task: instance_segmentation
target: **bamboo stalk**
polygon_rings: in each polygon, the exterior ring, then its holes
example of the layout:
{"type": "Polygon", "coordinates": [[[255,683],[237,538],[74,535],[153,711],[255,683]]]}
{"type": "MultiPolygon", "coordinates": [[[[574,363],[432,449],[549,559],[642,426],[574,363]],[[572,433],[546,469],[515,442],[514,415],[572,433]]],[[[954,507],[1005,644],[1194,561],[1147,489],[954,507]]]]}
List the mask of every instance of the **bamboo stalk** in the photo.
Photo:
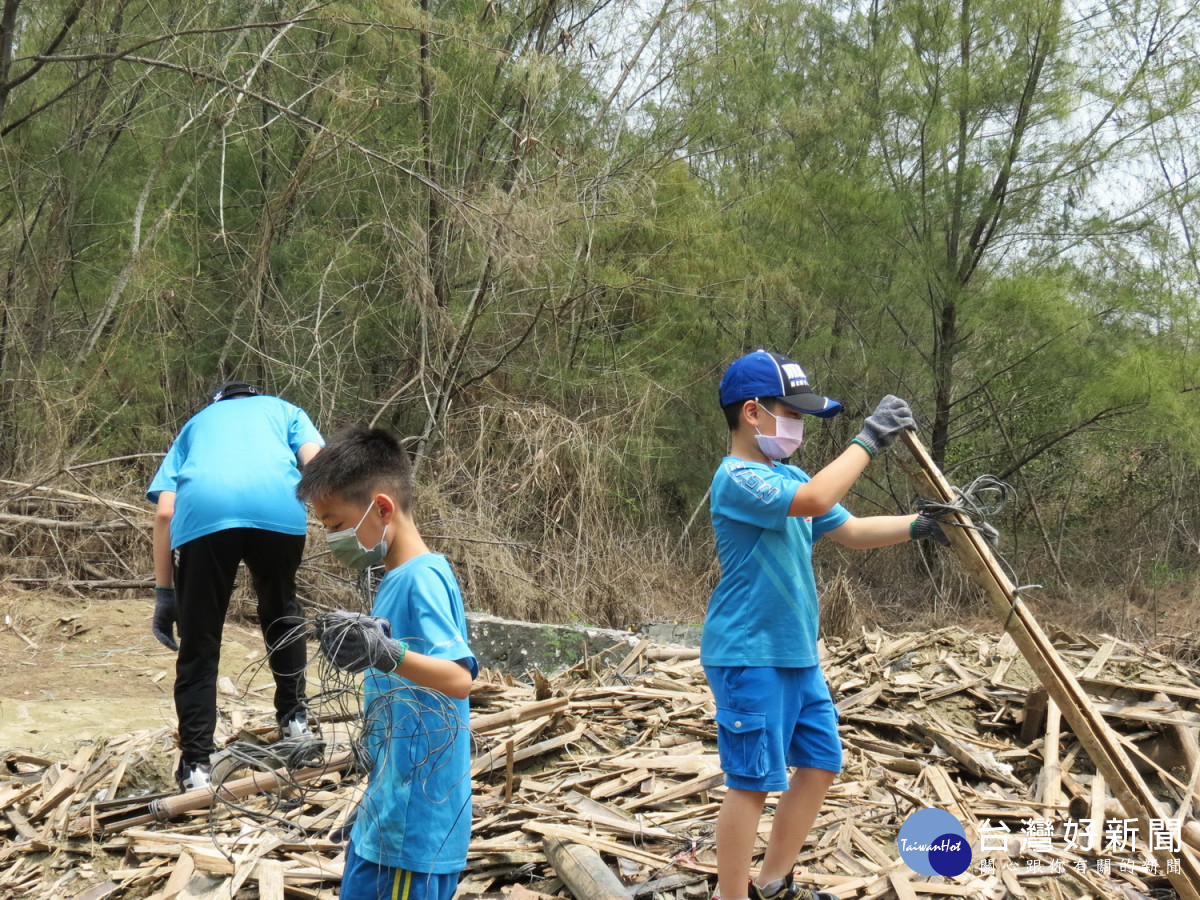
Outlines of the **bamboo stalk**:
{"type": "Polygon", "coordinates": [[[620,881],[595,850],[558,837],[548,836],[543,839],[543,847],[547,858],[557,874],[571,891],[576,900],[632,900],[633,895],[620,881]]]}

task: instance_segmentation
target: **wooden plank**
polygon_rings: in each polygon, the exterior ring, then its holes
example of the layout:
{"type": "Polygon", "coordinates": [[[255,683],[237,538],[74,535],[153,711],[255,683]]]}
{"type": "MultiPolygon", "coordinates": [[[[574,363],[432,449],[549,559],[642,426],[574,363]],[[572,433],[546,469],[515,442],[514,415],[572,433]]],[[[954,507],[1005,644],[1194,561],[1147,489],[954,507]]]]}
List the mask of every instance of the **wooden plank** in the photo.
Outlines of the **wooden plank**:
{"type": "Polygon", "coordinates": [[[702,774],[682,783],[660,791],[655,792],[643,798],[631,802],[625,805],[625,809],[632,810],[648,806],[653,806],[684,799],[724,784],[724,773],[719,771],[711,774],[702,774]]]}
{"type": "Polygon", "coordinates": [[[888,879],[899,900],[917,900],[917,896],[914,890],[907,874],[897,870],[889,873],[888,879]]]}
{"type": "Polygon", "coordinates": [[[103,791],[103,799],[109,799],[117,796],[120,785],[124,777],[130,758],[133,748],[131,747],[126,749],[116,768],[103,791]]]}
{"type": "Polygon", "coordinates": [[[1135,722],[1167,726],[1185,724],[1193,728],[1200,727],[1200,713],[1191,712],[1180,710],[1172,703],[1165,706],[1153,706],[1149,704],[1140,704],[1115,701],[1115,702],[1093,704],[1095,710],[1105,716],[1135,722]]]}
{"type": "Polygon", "coordinates": [[[562,797],[562,801],[568,808],[574,810],[584,822],[590,825],[601,824],[611,829],[642,838],[676,841],[680,838],[673,832],[645,824],[636,818],[621,814],[617,809],[572,791],[562,797]]]}
{"type": "Polygon", "coordinates": [[[1116,646],[1116,640],[1110,639],[1104,643],[1092,657],[1079,675],[1080,680],[1097,677],[1111,658],[1116,646]]]}
{"type": "Polygon", "coordinates": [[[1052,699],[1047,703],[1046,718],[1046,733],[1043,746],[1043,768],[1040,773],[1037,787],[1039,804],[1043,807],[1045,816],[1052,816],[1054,808],[1059,804],[1061,796],[1061,772],[1059,748],[1061,713],[1056,703],[1052,699]]]}
{"type": "Polygon", "coordinates": [[[254,873],[259,889],[259,900],[285,900],[285,884],[283,863],[273,860],[259,859],[255,866],[254,873]]]}
{"type": "MultiPolygon", "coordinates": [[[[575,742],[582,736],[587,726],[581,722],[569,733],[545,740],[516,752],[512,756],[514,763],[519,763],[575,742]]],[[[471,775],[476,777],[506,766],[508,758],[503,745],[478,758],[472,764],[471,775]]]]}
{"type": "Polygon", "coordinates": [[[1024,704],[1023,715],[1019,736],[1021,741],[1026,744],[1031,744],[1042,732],[1049,702],[1049,695],[1043,686],[1038,685],[1030,689],[1026,695],[1024,704]]]}
{"type": "Polygon", "coordinates": [[[547,837],[557,837],[592,848],[598,851],[642,863],[656,868],[672,866],[679,869],[684,869],[716,875],[716,866],[702,863],[686,855],[667,857],[613,841],[597,838],[580,829],[536,821],[528,821],[521,824],[521,829],[547,837]]]}
{"type": "Polygon", "coordinates": [[[470,721],[471,731],[476,734],[483,734],[506,726],[518,724],[532,719],[552,716],[567,709],[569,704],[569,699],[565,697],[554,697],[549,699],[525,704],[499,712],[480,716],[473,716],[470,721]]]}
{"type": "Polygon", "coordinates": [[[619,679],[630,671],[642,657],[645,651],[650,644],[649,638],[643,637],[628,653],[624,659],[611,670],[610,677],[619,679]]]}
{"type": "MultiPolygon", "coordinates": [[[[971,576],[985,588],[991,607],[1062,712],[1098,770],[1104,774],[1129,817],[1137,819],[1142,839],[1149,837],[1151,820],[1160,818],[1153,794],[1134,768],[1107,723],[1093,709],[1082,688],[1029,611],[984,539],[972,528],[948,528],[952,548],[971,576]]],[[[1200,900],[1200,865],[1187,847],[1183,847],[1176,858],[1168,849],[1157,848],[1153,851],[1173,888],[1183,900],[1200,900]]],[[[955,493],[914,433],[906,430],[901,436],[921,470],[914,474],[927,496],[947,503],[954,502],[955,493]]],[[[961,515],[957,516],[960,524],[971,524],[961,515]]]]}
{"type": "Polygon", "coordinates": [[[975,778],[990,780],[1013,788],[1023,788],[1024,784],[1012,776],[971,752],[943,728],[935,728],[914,716],[913,727],[934,742],[958,763],[961,767],[975,778]]]}
{"type": "Polygon", "coordinates": [[[656,770],[671,774],[707,775],[720,770],[719,756],[715,754],[698,754],[651,756],[626,754],[600,763],[605,766],[615,766],[622,769],[656,770]]]}
{"type": "Polygon", "coordinates": [[[180,853],[176,864],[162,893],[162,900],[171,900],[183,891],[190,880],[195,871],[195,862],[190,854],[185,851],[180,853]]]}
{"type": "Polygon", "coordinates": [[[12,825],[19,835],[27,840],[38,840],[42,837],[41,833],[30,824],[27,818],[14,807],[5,811],[5,817],[12,825]]]}
{"type": "Polygon", "coordinates": [[[20,804],[39,793],[43,789],[40,783],[24,785],[13,784],[0,787],[0,811],[4,811],[10,807],[20,804]]]}
{"type": "Polygon", "coordinates": [[[508,900],[554,900],[550,896],[530,890],[523,885],[517,884],[512,889],[508,895],[508,900]]]}
{"type": "Polygon", "coordinates": [[[53,786],[31,810],[29,814],[30,821],[37,821],[72,795],[78,782],[86,770],[97,748],[96,744],[88,744],[79,748],[75,755],[53,786]]]}
{"type": "Polygon", "coordinates": [[[105,900],[113,895],[123,887],[120,883],[113,881],[107,881],[94,885],[80,893],[75,895],[74,900],[105,900]]]}
{"type": "Polygon", "coordinates": [[[1080,676],[1078,680],[1085,687],[1109,690],[1115,690],[1134,691],[1153,694],[1161,692],[1169,697],[1190,700],[1200,700],[1200,688],[1190,688],[1177,685],[1152,684],[1141,682],[1123,682],[1080,676]]]}

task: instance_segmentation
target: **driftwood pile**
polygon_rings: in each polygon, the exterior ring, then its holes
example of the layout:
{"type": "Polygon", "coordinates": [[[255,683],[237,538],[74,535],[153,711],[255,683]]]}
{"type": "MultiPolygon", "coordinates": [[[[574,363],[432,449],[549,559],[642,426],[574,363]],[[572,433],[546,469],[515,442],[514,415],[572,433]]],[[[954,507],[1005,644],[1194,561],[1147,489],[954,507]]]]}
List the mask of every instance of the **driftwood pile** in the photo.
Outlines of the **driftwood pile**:
{"type": "MultiPolygon", "coordinates": [[[[832,789],[797,868],[798,882],[849,898],[973,897],[1118,898],[1172,896],[1142,835],[1130,837],[1102,782],[1022,663],[1012,640],[949,628],[918,634],[874,633],[824,646],[826,671],[840,710],[846,769],[832,789]],[[908,815],[927,806],[948,810],[963,824],[974,851],[971,867],[955,878],[919,876],[899,858],[896,834],[908,815]]],[[[610,667],[587,661],[550,681],[537,674],[529,684],[486,672],[472,696],[474,834],[459,896],[557,895],[586,900],[635,897],[704,900],[715,887],[714,821],[724,789],[716,752],[712,701],[695,651],[654,646],[644,641],[610,667]]],[[[331,749],[324,764],[275,776],[231,774],[217,803],[210,794],[146,793],[141,774],[171,741],[161,731],[121,736],[103,746],[84,744],[71,759],[59,762],[0,750],[0,900],[99,900],[110,897],[334,898],[343,860],[338,830],[362,790],[348,753],[331,749]]],[[[1056,644],[1161,798],[1165,838],[1189,844],[1188,822],[1197,809],[1199,672],[1163,655],[1115,640],[1059,637],[1056,644]]],[[[330,748],[345,747],[353,722],[324,721],[321,726],[330,748]]]]}

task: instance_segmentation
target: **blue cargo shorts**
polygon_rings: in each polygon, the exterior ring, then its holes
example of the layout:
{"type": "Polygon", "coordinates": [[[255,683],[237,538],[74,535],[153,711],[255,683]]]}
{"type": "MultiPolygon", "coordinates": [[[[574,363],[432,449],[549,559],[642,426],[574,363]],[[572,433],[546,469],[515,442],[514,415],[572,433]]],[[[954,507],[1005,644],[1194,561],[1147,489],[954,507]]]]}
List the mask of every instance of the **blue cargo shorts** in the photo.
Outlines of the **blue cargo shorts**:
{"type": "Polygon", "coordinates": [[[788,767],[821,769],[839,774],[842,767],[842,750],[837,728],[837,713],[820,666],[798,668],[705,666],[706,676],[715,699],[719,755],[728,788],[767,792],[788,789],[788,767]]]}

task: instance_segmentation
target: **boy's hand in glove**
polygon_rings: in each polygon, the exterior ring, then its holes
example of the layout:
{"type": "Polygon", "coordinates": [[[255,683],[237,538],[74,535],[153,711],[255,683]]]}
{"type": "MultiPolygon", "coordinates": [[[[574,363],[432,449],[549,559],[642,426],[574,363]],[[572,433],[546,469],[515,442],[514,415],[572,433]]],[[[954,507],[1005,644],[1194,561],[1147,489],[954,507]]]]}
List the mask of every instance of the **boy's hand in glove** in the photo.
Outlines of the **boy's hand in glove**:
{"type": "Polygon", "coordinates": [[[893,395],[886,395],[872,414],[865,419],[862,431],[853,440],[866,448],[872,457],[892,444],[902,430],[917,428],[912,412],[906,401],[893,395]]]}
{"type": "MultiPolygon", "coordinates": [[[[949,546],[950,542],[939,518],[939,512],[946,515],[945,511],[954,508],[943,504],[935,504],[923,499],[917,500],[918,516],[910,526],[910,535],[913,540],[931,539],[943,546],[949,546]]],[[[999,544],[999,531],[987,521],[973,521],[969,524],[962,525],[952,520],[946,527],[963,527],[975,529],[994,550],[999,544]]]]}
{"type": "Polygon", "coordinates": [[[942,529],[939,521],[922,510],[910,526],[910,534],[913,540],[930,539],[942,546],[950,546],[950,541],[942,529]]]}
{"type": "Polygon", "coordinates": [[[323,655],[338,669],[357,674],[371,667],[387,673],[393,673],[403,660],[407,650],[407,643],[390,638],[390,623],[384,618],[343,611],[334,611],[321,617],[317,624],[319,646],[323,655]]]}
{"type": "Polygon", "coordinates": [[[152,632],[156,639],[170,650],[175,651],[179,649],[175,636],[178,613],[178,604],[176,591],[174,587],[155,587],[155,607],[152,622],[152,632]]]}

